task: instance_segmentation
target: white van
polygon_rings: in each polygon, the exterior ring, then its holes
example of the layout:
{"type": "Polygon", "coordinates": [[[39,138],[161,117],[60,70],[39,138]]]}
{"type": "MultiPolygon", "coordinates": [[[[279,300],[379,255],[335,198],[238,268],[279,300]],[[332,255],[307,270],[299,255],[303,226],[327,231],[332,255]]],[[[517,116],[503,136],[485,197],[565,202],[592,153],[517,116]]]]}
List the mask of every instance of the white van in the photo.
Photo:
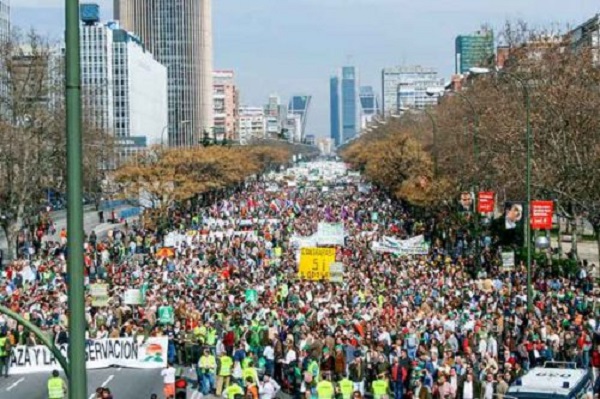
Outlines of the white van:
{"type": "Polygon", "coordinates": [[[548,398],[557,399],[585,399],[587,394],[591,394],[593,388],[591,371],[587,369],[577,369],[575,363],[561,362],[546,362],[544,366],[531,369],[526,375],[516,381],[509,389],[506,396],[518,399],[544,399],[548,398]]]}

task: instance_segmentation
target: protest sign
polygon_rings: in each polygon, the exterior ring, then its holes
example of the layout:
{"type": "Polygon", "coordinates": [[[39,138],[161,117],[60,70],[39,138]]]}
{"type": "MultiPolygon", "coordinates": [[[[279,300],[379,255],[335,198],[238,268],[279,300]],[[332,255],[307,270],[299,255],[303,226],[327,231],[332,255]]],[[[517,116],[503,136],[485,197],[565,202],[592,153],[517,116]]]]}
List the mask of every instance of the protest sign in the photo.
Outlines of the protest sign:
{"type": "Polygon", "coordinates": [[[331,263],[335,262],[336,252],[335,248],[318,248],[315,247],[311,248],[303,248],[300,250],[299,273],[300,278],[311,280],[329,280],[330,276],[330,268],[331,263]]]}
{"type": "Polygon", "coordinates": [[[97,307],[103,307],[108,306],[109,299],[108,288],[108,284],[90,284],[90,293],[92,297],[92,306],[97,307]]]}
{"type": "Polygon", "coordinates": [[[372,243],[372,250],[376,252],[391,253],[399,256],[414,255],[425,255],[429,253],[429,244],[424,241],[424,235],[420,235],[404,240],[399,240],[393,237],[384,236],[381,242],[376,241],[372,243]]]}
{"type": "Polygon", "coordinates": [[[331,282],[340,283],[344,282],[343,281],[344,266],[342,262],[334,262],[330,264],[329,271],[330,275],[329,280],[331,282]]]}
{"type": "Polygon", "coordinates": [[[173,306],[161,306],[158,310],[159,320],[160,324],[173,324],[174,322],[174,311],[172,307],[173,306]]]}
{"type": "Polygon", "coordinates": [[[316,235],[316,239],[319,245],[345,245],[345,231],[343,223],[318,223],[318,227],[316,235]]]}
{"type": "Polygon", "coordinates": [[[124,303],[128,305],[139,305],[143,304],[143,300],[142,291],[139,289],[129,289],[125,291],[124,299],[124,303]]]}
{"type": "Polygon", "coordinates": [[[505,271],[510,271],[514,270],[515,266],[515,255],[514,251],[508,251],[506,252],[502,252],[501,256],[502,258],[502,266],[505,271]]]}
{"type": "MultiPolygon", "coordinates": [[[[151,337],[144,343],[133,338],[126,338],[89,340],[85,347],[86,369],[98,369],[114,366],[143,369],[160,369],[167,366],[168,337],[151,337]]],[[[52,352],[46,347],[41,345],[31,346],[17,345],[12,348],[10,362],[10,372],[15,375],[37,373],[43,372],[48,373],[60,367],[52,352]]],[[[59,345],[57,349],[67,358],[68,345],[59,345]]]]}
{"type": "Polygon", "coordinates": [[[252,289],[247,289],[245,292],[245,301],[248,303],[256,303],[258,299],[258,294],[256,290],[252,289]]]}

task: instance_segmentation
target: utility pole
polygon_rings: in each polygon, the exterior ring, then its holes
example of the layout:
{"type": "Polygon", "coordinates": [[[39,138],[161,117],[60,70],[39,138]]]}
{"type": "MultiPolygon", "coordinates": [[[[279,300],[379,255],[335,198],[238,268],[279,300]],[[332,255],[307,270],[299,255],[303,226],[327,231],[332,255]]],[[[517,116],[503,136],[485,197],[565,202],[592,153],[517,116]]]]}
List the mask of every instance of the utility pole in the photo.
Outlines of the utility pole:
{"type": "Polygon", "coordinates": [[[68,285],[69,335],[69,348],[68,352],[69,366],[68,393],[70,399],[81,399],[87,397],[87,389],[85,355],[85,332],[86,326],[84,310],[83,237],[84,232],[83,219],[82,188],[82,143],[81,120],[81,77],[80,54],[79,15],[79,0],[65,0],[66,18],[66,82],[67,152],[67,220],[68,242],[67,270],[69,278],[68,285]]]}

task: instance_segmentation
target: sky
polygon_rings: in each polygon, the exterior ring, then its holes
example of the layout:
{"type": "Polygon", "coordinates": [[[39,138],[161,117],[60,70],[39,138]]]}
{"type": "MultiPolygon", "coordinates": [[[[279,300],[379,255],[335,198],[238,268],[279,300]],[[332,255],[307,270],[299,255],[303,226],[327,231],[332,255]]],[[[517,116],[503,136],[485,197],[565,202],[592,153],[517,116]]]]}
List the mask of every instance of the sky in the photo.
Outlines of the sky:
{"type": "MultiPolygon", "coordinates": [[[[400,65],[419,65],[437,68],[441,77],[448,79],[454,70],[454,40],[457,35],[472,33],[485,23],[499,30],[507,20],[526,20],[530,26],[545,27],[553,24],[576,26],[600,12],[599,0],[213,0],[214,69],[234,69],[241,94],[241,105],[264,105],[270,94],[278,94],[285,104],[293,94],[308,94],[313,96],[307,123],[307,133],[325,137],[329,135],[329,78],[342,65],[358,66],[361,85],[372,85],[380,95],[382,68],[400,65]]],[[[33,28],[58,40],[64,29],[64,0],[12,0],[12,23],[26,29],[33,28]]],[[[112,19],[112,0],[97,0],[101,7],[103,19],[112,19]]]]}

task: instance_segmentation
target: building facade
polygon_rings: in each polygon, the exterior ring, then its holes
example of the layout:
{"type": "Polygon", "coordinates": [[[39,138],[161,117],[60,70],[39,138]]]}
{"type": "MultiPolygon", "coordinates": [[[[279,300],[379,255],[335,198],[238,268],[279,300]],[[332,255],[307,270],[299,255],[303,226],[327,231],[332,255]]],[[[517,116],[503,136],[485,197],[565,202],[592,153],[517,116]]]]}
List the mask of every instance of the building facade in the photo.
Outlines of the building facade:
{"type": "Polygon", "coordinates": [[[239,108],[239,126],[238,130],[241,144],[246,144],[253,139],[262,139],[266,138],[266,119],[264,107],[249,107],[245,106],[239,108]]]}
{"type": "Polygon", "coordinates": [[[299,116],[301,121],[300,142],[304,140],[306,133],[306,124],[308,116],[308,112],[310,105],[312,97],[308,95],[295,95],[290,98],[288,109],[288,113],[299,116]]]}
{"type": "Polygon", "coordinates": [[[10,36],[10,0],[0,0],[0,41],[4,42],[8,40],[10,36]]]}
{"type": "Polygon", "coordinates": [[[377,97],[372,86],[361,86],[359,90],[359,96],[361,108],[361,130],[367,127],[368,123],[370,123],[379,112],[378,98],[377,97]]]}
{"type": "Polygon", "coordinates": [[[357,136],[360,128],[360,109],[358,87],[358,72],[356,68],[352,66],[343,66],[338,74],[330,79],[330,102],[331,138],[334,140],[336,147],[351,139],[357,136]]]}
{"type": "Polygon", "coordinates": [[[214,134],[217,141],[225,139],[228,141],[235,140],[239,140],[238,130],[239,93],[235,81],[235,73],[231,70],[221,70],[213,72],[213,84],[214,92],[213,96],[214,110],[214,134]]]}
{"type": "Polygon", "coordinates": [[[405,108],[423,109],[429,106],[436,105],[438,100],[435,96],[432,97],[427,95],[427,89],[443,90],[444,86],[444,78],[438,78],[437,71],[433,68],[427,68],[419,66],[405,66],[401,67],[384,68],[382,72],[382,113],[385,115],[396,114],[401,112],[405,108]]]}
{"type": "Polygon", "coordinates": [[[211,0],[114,0],[115,18],[121,22],[123,28],[138,35],[146,47],[155,55],[156,59],[168,68],[168,130],[169,144],[175,146],[187,146],[196,145],[207,134],[211,134],[214,120],[213,116],[212,29],[211,0]]]}
{"type": "Polygon", "coordinates": [[[597,14],[580,25],[576,27],[567,34],[568,40],[575,49],[587,47],[591,49],[594,64],[597,65],[600,63],[600,14],[597,14]]]}
{"type": "Polygon", "coordinates": [[[484,29],[469,35],[460,35],[455,38],[455,74],[461,74],[468,73],[472,67],[487,67],[492,65],[494,60],[494,36],[491,30],[484,29]]]}
{"type": "Polygon", "coordinates": [[[136,36],[120,28],[117,22],[100,23],[97,5],[82,5],[81,11],[83,24],[80,30],[81,44],[81,65],[82,103],[85,117],[95,127],[114,136],[117,149],[117,162],[150,145],[166,143],[167,138],[165,134],[168,124],[167,101],[167,68],[156,60],[136,36]]]}

